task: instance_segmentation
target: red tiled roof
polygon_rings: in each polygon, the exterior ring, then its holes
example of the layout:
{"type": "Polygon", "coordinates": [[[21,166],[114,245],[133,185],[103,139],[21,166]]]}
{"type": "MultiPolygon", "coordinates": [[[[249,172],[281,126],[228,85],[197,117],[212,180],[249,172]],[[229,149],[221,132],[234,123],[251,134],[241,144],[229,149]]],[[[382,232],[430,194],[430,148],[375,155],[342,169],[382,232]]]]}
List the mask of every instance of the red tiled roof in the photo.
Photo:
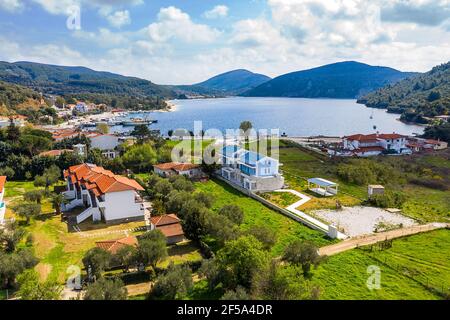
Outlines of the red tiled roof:
{"type": "Polygon", "coordinates": [[[0,176],[0,193],[3,192],[7,177],[5,176],[0,176]]]}
{"type": "Polygon", "coordinates": [[[394,139],[401,138],[405,137],[405,136],[394,133],[392,134],[371,134],[367,135],[361,134],[357,134],[344,137],[348,140],[358,141],[367,142],[374,142],[379,141],[376,139],[394,139]]]}
{"type": "Polygon", "coordinates": [[[43,152],[38,155],[40,156],[44,156],[57,157],[64,153],[68,153],[73,152],[73,150],[67,149],[64,149],[60,150],[52,150],[43,152]]]}
{"type": "Polygon", "coordinates": [[[395,133],[391,134],[379,134],[378,137],[382,139],[393,139],[404,138],[405,136],[398,134],[395,133]]]}
{"type": "Polygon", "coordinates": [[[164,235],[164,236],[168,237],[179,236],[184,235],[181,224],[179,223],[174,224],[167,225],[161,226],[156,228],[161,231],[164,235]]]}
{"type": "Polygon", "coordinates": [[[428,139],[424,142],[427,144],[440,145],[441,143],[441,141],[430,139],[428,139]]]}
{"type": "Polygon", "coordinates": [[[143,191],[144,189],[134,180],[122,176],[116,175],[110,171],[104,169],[104,168],[93,165],[83,164],[70,167],[64,173],[65,178],[70,177],[73,183],[77,182],[85,186],[90,190],[97,190],[93,193],[100,194],[130,190],[136,190],[143,191]]]}
{"type": "Polygon", "coordinates": [[[132,236],[131,236],[124,238],[115,240],[107,241],[102,241],[96,242],[96,246],[107,251],[108,251],[113,254],[117,253],[118,250],[124,247],[129,246],[137,246],[138,242],[136,237],[132,236]]]}
{"type": "Polygon", "coordinates": [[[166,163],[154,165],[155,168],[165,171],[171,170],[180,171],[185,171],[197,168],[200,166],[196,164],[186,163],[168,162],[170,163],[166,163]]]}
{"type": "Polygon", "coordinates": [[[166,215],[158,216],[154,216],[150,218],[151,222],[155,227],[173,224],[179,223],[180,221],[180,219],[174,214],[168,214],[166,215]]]}

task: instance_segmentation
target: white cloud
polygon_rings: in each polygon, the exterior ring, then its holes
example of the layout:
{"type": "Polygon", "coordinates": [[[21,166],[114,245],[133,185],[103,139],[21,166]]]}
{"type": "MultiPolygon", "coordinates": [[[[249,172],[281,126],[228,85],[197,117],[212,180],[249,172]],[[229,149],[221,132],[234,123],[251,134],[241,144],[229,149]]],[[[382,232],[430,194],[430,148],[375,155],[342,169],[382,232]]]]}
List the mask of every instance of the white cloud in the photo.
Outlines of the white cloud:
{"type": "Polygon", "coordinates": [[[143,0],[31,0],[36,3],[40,4],[46,11],[52,14],[59,15],[68,15],[68,9],[72,6],[79,6],[83,10],[85,6],[100,9],[104,13],[112,13],[113,8],[117,8],[122,7],[133,5],[139,5],[144,3],[143,0]]]}
{"type": "Polygon", "coordinates": [[[78,0],[32,0],[35,2],[39,4],[48,12],[52,14],[59,15],[67,15],[71,13],[70,9],[74,6],[80,6],[80,1],[78,0]]]}
{"type": "Polygon", "coordinates": [[[212,9],[208,11],[204,12],[203,16],[208,19],[214,19],[226,17],[228,14],[229,9],[227,6],[223,5],[217,5],[212,9]]]}
{"type": "Polygon", "coordinates": [[[72,66],[87,65],[88,61],[81,53],[66,46],[62,46],[54,44],[46,44],[31,46],[23,46],[17,43],[11,41],[4,38],[0,38],[0,60],[9,61],[24,61],[22,60],[44,63],[50,63],[60,65],[70,65],[72,66]]]}
{"type": "Polygon", "coordinates": [[[23,4],[21,0],[0,0],[0,8],[9,12],[13,12],[21,10],[23,8],[23,4]]]}
{"type": "Polygon", "coordinates": [[[386,21],[399,23],[404,22],[409,23],[413,23],[431,26],[437,26],[446,21],[450,20],[450,0],[393,0],[387,1],[382,5],[381,14],[381,18],[386,21]]]}
{"type": "MultiPolygon", "coordinates": [[[[64,46],[57,46],[53,43],[29,47],[0,38],[0,60],[30,60],[57,64],[84,65],[92,68],[145,78],[157,83],[172,84],[196,83],[216,74],[238,68],[243,68],[273,76],[344,60],[355,60],[375,65],[384,65],[407,71],[427,71],[433,66],[450,60],[450,20],[439,24],[421,23],[419,19],[412,20],[387,18],[385,9],[400,3],[407,4],[411,7],[431,5],[430,0],[376,0],[372,1],[352,0],[268,0],[269,10],[256,18],[237,21],[220,31],[206,24],[199,24],[185,12],[175,7],[161,8],[155,22],[140,30],[120,31],[101,28],[94,32],[79,31],[73,32],[73,45],[93,50],[79,52],[64,46]]],[[[139,3],[135,1],[96,1],[90,6],[107,18],[119,11],[127,11],[120,5],[139,3]]],[[[56,12],[63,9],[53,1],[33,0],[47,3],[48,8],[56,12]]],[[[440,5],[450,0],[435,0],[440,5]]],[[[85,0],[61,0],[67,3],[85,0]]]]}
{"type": "Polygon", "coordinates": [[[157,22],[150,24],[147,28],[148,35],[152,41],[159,42],[165,42],[174,39],[180,40],[189,43],[193,43],[202,42],[206,43],[214,41],[220,33],[219,31],[203,24],[197,24],[193,22],[188,14],[175,7],[171,6],[166,8],[162,8],[158,14],[157,22]]]}
{"type": "Polygon", "coordinates": [[[106,16],[106,17],[108,21],[113,27],[120,28],[123,26],[131,24],[131,20],[129,11],[128,10],[124,10],[122,11],[116,11],[113,13],[106,16]]]}
{"type": "Polygon", "coordinates": [[[129,33],[114,32],[106,28],[99,28],[98,32],[89,32],[82,30],[78,30],[73,32],[72,34],[75,38],[89,41],[102,47],[108,47],[108,48],[117,46],[126,45],[129,41],[128,39],[132,37],[133,35],[129,33]]]}

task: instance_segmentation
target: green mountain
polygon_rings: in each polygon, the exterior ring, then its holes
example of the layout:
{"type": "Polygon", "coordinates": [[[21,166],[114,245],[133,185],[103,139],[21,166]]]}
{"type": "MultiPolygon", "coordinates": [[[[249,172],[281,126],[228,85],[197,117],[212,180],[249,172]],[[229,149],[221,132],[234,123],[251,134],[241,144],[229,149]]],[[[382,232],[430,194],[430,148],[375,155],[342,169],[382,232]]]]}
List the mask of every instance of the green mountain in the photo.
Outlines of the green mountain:
{"type": "Polygon", "coordinates": [[[402,72],[391,68],[374,66],[352,61],[331,64],[307,70],[290,73],[278,77],[242,94],[245,96],[264,97],[262,96],[281,97],[325,98],[348,98],[353,99],[391,83],[393,83],[414,75],[414,73],[402,72]]]}
{"type": "Polygon", "coordinates": [[[4,62],[0,62],[0,80],[29,87],[39,92],[87,100],[97,103],[104,103],[115,104],[120,107],[133,108],[158,108],[165,104],[160,100],[164,98],[174,97],[175,95],[169,88],[157,85],[149,81],[133,77],[128,77],[112,73],[95,71],[84,67],[75,67],[59,66],[28,62],[18,62],[12,63],[4,62]]]}
{"type": "Polygon", "coordinates": [[[216,95],[217,96],[238,95],[242,93],[258,86],[272,79],[264,75],[251,72],[243,69],[239,69],[224,73],[213,77],[203,82],[188,86],[177,86],[178,92],[182,94],[216,95]]]}
{"type": "Polygon", "coordinates": [[[388,109],[389,112],[402,114],[402,119],[406,121],[424,123],[428,123],[427,117],[431,117],[439,115],[445,115],[450,113],[450,62],[435,67],[430,71],[401,81],[393,85],[389,85],[374,92],[370,93],[357,101],[370,107],[388,109]]]}

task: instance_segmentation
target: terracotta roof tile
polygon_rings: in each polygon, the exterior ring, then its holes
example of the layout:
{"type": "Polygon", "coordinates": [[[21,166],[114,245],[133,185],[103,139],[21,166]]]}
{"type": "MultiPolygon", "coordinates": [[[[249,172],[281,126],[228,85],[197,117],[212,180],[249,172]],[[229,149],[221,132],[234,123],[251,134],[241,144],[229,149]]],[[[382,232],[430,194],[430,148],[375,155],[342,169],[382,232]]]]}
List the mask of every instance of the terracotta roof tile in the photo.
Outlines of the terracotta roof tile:
{"type": "Polygon", "coordinates": [[[110,171],[104,169],[104,168],[93,165],[82,164],[80,165],[70,167],[66,173],[65,171],[65,177],[70,176],[73,183],[77,182],[83,185],[90,189],[96,188],[102,194],[130,190],[134,190],[143,191],[144,189],[134,180],[122,176],[116,175],[110,171]]]}
{"type": "Polygon", "coordinates": [[[169,170],[181,171],[185,171],[200,167],[199,165],[190,163],[184,163],[172,162],[168,162],[170,163],[165,163],[154,165],[155,168],[166,171],[169,170]]]}
{"type": "Polygon", "coordinates": [[[122,248],[128,246],[132,246],[136,247],[138,243],[137,238],[133,236],[130,236],[125,238],[114,240],[106,241],[102,241],[96,242],[96,246],[107,251],[108,251],[113,254],[117,253],[118,250],[122,248]]]}
{"type": "Polygon", "coordinates": [[[166,237],[179,236],[184,235],[181,224],[177,223],[177,224],[164,225],[156,228],[161,231],[166,237]]]}
{"type": "Polygon", "coordinates": [[[51,150],[40,153],[39,156],[44,156],[57,157],[64,153],[72,153],[73,151],[74,150],[67,149],[63,149],[61,150],[51,150]]]}
{"type": "Polygon", "coordinates": [[[0,176],[0,193],[3,192],[7,177],[5,176],[0,176]]]}
{"type": "Polygon", "coordinates": [[[158,216],[154,216],[150,218],[152,224],[157,227],[166,225],[175,224],[180,222],[180,219],[174,214],[168,214],[166,215],[158,216]]]}

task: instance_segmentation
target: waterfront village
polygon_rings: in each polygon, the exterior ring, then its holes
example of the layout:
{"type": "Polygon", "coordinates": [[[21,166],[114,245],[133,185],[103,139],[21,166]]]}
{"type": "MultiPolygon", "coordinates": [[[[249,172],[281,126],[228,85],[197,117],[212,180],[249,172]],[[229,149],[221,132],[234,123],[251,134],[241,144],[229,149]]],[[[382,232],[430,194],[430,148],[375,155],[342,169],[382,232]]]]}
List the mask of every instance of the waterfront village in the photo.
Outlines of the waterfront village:
{"type": "MultiPolygon", "coordinates": [[[[17,169],[6,170],[0,178],[0,221],[2,234],[13,233],[18,223],[28,236],[23,245],[33,247],[37,260],[33,265],[41,279],[50,279],[62,286],[58,298],[68,299],[82,297],[86,284],[101,276],[118,277],[125,283],[128,296],[132,298],[144,297],[164,280],[163,270],[184,266],[192,272],[193,283],[171,297],[204,298],[224,293],[222,288],[212,285],[204,263],[222,252],[228,242],[237,238],[237,234],[251,235],[260,240],[270,256],[286,255],[298,239],[313,244],[319,256],[332,256],[361,246],[388,245],[396,238],[448,227],[449,214],[448,193],[448,168],[435,159],[449,159],[447,142],[393,133],[354,134],[342,137],[280,137],[278,157],[251,148],[264,138],[271,142],[279,137],[258,137],[253,140],[244,136],[223,140],[205,136],[193,136],[188,132],[182,135],[163,135],[157,130],[148,130],[152,120],[133,117],[133,113],[112,109],[107,106],[79,102],[57,110],[58,116],[66,120],[63,124],[31,126],[23,116],[1,118],[0,127],[3,131],[19,130],[19,134],[32,130],[46,131],[50,140],[47,148],[32,150],[33,162],[42,167],[33,179],[25,173],[19,180],[17,169]],[[218,165],[209,165],[196,161],[173,162],[170,157],[173,148],[190,151],[191,141],[199,138],[203,149],[215,148],[218,165]],[[82,266],[83,281],[72,287],[65,283],[67,269],[72,265],[82,266]],[[131,127],[127,133],[115,134],[109,132],[109,128],[118,125],[131,127]],[[433,210],[422,211],[430,204],[427,197],[433,194],[433,210]],[[412,167],[399,165],[403,161],[412,167]],[[420,166],[421,173],[413,172],[420,166]]],[[[319,285],[326,285],[328,274],[324,270],[316,277],[319,285]]],[[[14,290],[2,293],[14,296],[14,290]]],[[[424,296],[432,294],[425,290],[424,296]]]]}

